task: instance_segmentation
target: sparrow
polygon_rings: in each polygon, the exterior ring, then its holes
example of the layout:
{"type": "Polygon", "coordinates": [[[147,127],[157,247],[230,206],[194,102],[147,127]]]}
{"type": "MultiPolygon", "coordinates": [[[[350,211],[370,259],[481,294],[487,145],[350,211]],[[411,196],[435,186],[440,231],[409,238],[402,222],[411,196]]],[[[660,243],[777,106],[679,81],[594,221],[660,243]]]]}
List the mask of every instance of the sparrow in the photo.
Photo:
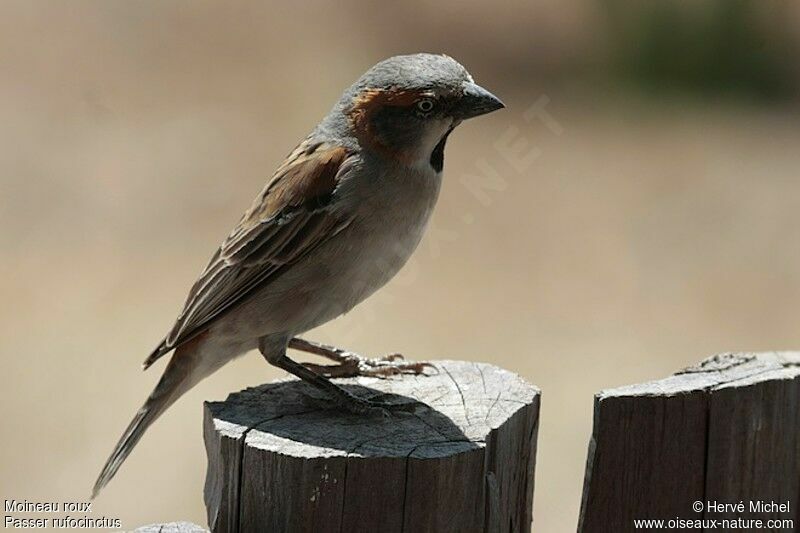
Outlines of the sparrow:
{"type": "Polygon", "coordinates": [[[93,489],[93,499],[112,478],[146,430],[183,393],[236,357],[257,348],[268,362],[325,391],[335,403],[359,413],[386,406],[351,394],[328,378],[337,376],[419,373],[425,364],[400,362],[397,357],[368,360],[346,351],[296,337],[345,313],[387,283],[407,261],[421,239],[440,191],[446,140],[461,122],[505,107],[498,98],[475,83],[465,68],[449,56],[423,53],[388,58],[373,66],[346,90],[330,112],[283,162],[212,258],[192,288],[172,329],[143,364],[145,369],[169,352],[173,353],[157,385],[128,426],[104,466],[93,489]],[[287,347],[331,358],[340,365],[300,364],[287,356],[287,347]]]}

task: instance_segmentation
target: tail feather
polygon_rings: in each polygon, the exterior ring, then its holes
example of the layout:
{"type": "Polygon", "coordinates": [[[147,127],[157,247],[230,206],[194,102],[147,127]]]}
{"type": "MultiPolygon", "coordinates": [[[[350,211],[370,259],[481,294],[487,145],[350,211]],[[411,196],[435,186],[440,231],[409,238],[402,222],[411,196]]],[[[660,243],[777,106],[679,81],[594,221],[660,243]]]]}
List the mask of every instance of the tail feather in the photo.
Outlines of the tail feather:
{"type": "Polygon", "coordinates": [[[208,368],[206,372],[200,367],[198,359],[200,354],[189,345],[178,349],[172,357],[156,387],[135,416],[119,440],[105,464],[93,488],[92,495],[93,500],[104,486],[111,480],[144,433],[157,418],[183,394],[204,377],[216,369],[208,368]]]}
{"type": "Polygon", "coordinates": [[[173,349],[166,344],[166,338],[159,343],[159,344],[151,353],[145,360],[142,365],[143,370],[147,370],[154,363],[160,358],[171,350],[173,349]]]}
{"type": "Polygon", "coordinates": [[[91,498],[94,499],[116,473],[121,465],[128,456],[140,439],[144,432],[158,416],[163,409],[155,409],[153,405],[148,405],[149,400],[137,413],[118,442],[103,468],[93,488],[91,498]]]}

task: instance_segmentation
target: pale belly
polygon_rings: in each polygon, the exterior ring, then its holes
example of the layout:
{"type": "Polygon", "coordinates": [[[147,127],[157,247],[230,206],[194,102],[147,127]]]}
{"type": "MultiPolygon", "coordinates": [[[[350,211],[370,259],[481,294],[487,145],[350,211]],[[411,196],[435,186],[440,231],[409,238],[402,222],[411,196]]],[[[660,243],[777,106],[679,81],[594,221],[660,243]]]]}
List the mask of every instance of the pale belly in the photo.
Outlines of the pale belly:
{"type": "Polygon", "coordinates": [[[291,337],[323,324],[347,312],[392,279],[406,263],[421,239],[438,195],[440,177],[432,174],[427,176],[412,176],[407,182],[393,181],[391,187],[377,187],[378,192],[357,201],[355,215],[349,226],[253,295],[220,320],[214,329],[226,337],[242,340],[281,334],[291,337]]]}

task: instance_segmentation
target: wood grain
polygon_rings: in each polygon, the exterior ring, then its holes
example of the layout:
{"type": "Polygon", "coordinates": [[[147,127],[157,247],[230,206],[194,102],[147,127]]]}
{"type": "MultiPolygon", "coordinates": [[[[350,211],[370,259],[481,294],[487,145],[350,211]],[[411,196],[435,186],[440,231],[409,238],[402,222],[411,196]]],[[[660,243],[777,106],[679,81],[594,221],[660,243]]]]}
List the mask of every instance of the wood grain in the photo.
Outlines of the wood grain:
{"type": "Polygon", "coordinates": [[[530,531],[539,402],[539,391],[510,372],[485,364],[450,361],[437,362],[438,373],[430,376],[404,376],[398,379],[359,378],[336,380],[353,393],[366,397],[384,394],[380,400],[398,402],[418,402],[410,412],[394,411],[388,416],[347,414],[329,406],[321,393],[296,380],[283,380],[233,394],[224,402],[207,403],[204,431],[209,462],[205,495],[211,531],[426,532],[530,531]]]}
{"type": "Polygon", "coordinates": [[[589,446],[579,528],[581,532],[634,531],[633,519],[778,518],[800,520],[797,509],[800,504],[800,353],[726,354],[715,356],[666,379],[603,391],[595,397],[593,434],[589,446]],[[791,501],[791,513],[726,513],[706,510],[709,501],[747,504],[751,500],[791,501]],[[698,513],[691,510],[694,501],[703,502],[704,510],[698,513]]]}

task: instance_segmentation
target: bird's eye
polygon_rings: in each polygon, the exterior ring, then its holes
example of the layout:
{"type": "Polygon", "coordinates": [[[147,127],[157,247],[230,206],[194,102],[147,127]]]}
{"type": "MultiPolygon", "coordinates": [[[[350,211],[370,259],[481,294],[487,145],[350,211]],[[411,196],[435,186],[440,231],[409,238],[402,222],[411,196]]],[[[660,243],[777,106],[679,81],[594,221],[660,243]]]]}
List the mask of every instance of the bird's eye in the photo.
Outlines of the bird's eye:
{"type": "Polygon", "coordinates": [[[416,104],[416,106],[419,111],[423,113],[428,113],[434,108],[434,104],[433,100],[428,98],[420,99],[416,104]]]}

